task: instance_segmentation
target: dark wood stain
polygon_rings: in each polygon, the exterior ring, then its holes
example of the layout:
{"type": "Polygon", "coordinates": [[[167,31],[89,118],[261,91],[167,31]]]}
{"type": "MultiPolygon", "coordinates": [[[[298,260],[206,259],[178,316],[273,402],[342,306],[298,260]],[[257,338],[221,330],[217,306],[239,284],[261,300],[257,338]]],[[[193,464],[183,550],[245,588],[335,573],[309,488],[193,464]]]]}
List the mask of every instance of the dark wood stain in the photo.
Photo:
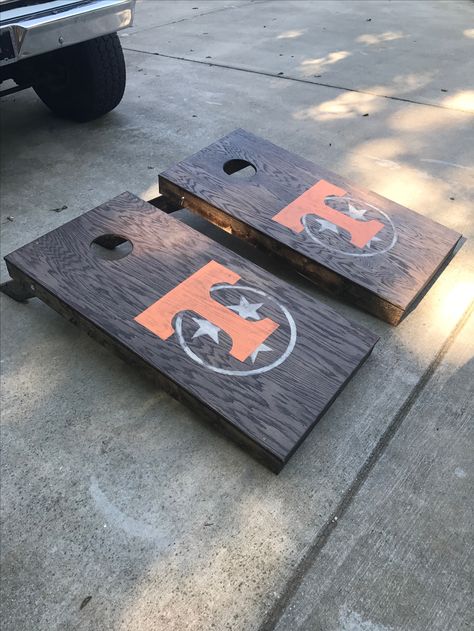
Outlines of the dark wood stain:
{"type": "MultiPolygon", "coordinates": [[[[17,297],[26,298],[34,294],[108,348],[153,376],[157,383],[178,399],[198,410],[203,416],[275,471],[279,471],[349,379],[368,356],[377,340],[373,333],[349,321],[331,309],[276,278],[130,193],[123,194],[8,255],[6,261],[11,276],[18,285],[17,297]],[[272,353],[259,353],[254,365],[249,359],[243,363],[229,356],[230,338],[222,331],[219,346],[206,336],[192,341],[196,353],[212,363],[245,370],[266,365],[271,357],[279,357],[288,345],[289,327],[278,304],[285,306],[294,318],[297,334],[295,349],[282,364],[266,372],[239,377],[216,373],[192,360],[183,350],[175,333],[164,341],[133,320],[136,316],[212,259],[238,273],[241,278],[236,285],[215,292],[214,299],[228,306],[244,293],[253,303],[258,301],[239,287],[250,286],[264,292],[269,299],[259,298],[264,304],[259,313],[278,321],[280,326],[267,341],[272,353]],[[103,235],[117,235],[133,244],[132,252],[120,259],[108,260],[98,256],[91,243],[103,235]]],[[[189,341],[197,328],[192,318],[200,314],[182,313],[183,331],[189,341]]]]}
{"type": "MultiPolygon", "coordinates": [[[[237,130],[160,174],[160,191],[170,204],[185,206],[236,235],[279,255],[327,292],[340,296],[392,324],[397,324],[418,302],[434,279],[448,263],[460,241],[462,235],[413,211],[374,193],[361,188],[331,172],[243,130],[237,130]],[[397,241],[390,250],[371,256],[347,255],[350,250],[339,252],[314,242],[304,233],[295,233],[271,219],[280,211],[322,178],[347,191],[348,196],[375,207],[387,215],[393,223],[397,241]],[[257,172],[249,179],[240,179],[225,172],[224,164],[230,160],[248,162],[255,166],[257,172]]],[[[384,220],[386,229],[393,232],[388,220],[384,220]]]]}

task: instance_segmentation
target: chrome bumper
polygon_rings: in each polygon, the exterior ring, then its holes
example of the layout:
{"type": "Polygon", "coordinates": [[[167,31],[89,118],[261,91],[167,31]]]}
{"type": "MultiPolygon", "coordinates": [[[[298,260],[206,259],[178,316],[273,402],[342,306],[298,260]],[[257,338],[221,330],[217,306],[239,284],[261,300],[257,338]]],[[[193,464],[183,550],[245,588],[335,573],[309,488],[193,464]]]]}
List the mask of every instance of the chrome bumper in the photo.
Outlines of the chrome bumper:
{"type": "Polygon", "coordinates": [[[1,14],[0,25],[0,67],[26,58],[38,55],[120,30],[132,25],[135,5],[135,0],[53,0],[50,2],[9,10],[5,7],[1,14]]]}

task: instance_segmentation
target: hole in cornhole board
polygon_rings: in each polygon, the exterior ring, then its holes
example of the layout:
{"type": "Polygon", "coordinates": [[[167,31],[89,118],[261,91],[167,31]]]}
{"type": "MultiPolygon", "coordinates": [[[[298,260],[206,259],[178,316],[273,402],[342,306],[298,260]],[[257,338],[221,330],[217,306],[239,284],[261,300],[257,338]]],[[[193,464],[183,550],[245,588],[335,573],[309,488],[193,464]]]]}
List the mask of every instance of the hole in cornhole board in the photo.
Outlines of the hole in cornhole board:
{"type": "Polygon", "coordinates": [[[117,260],[126,257],[133,249],[133,243],[125,237],[115,234],[104,234],[94,239],[91,244],[91,248],[97,256],[106,260],[117,260]]]}
{"type": "Polygon", "coordinates": [[[231,159],[223,164],[223,169],[226,174],[231,175],[237,178],[242,179],[248,179],[254,176],[256,172],[256,167],[248,161],[241,159],[231,159]]]}

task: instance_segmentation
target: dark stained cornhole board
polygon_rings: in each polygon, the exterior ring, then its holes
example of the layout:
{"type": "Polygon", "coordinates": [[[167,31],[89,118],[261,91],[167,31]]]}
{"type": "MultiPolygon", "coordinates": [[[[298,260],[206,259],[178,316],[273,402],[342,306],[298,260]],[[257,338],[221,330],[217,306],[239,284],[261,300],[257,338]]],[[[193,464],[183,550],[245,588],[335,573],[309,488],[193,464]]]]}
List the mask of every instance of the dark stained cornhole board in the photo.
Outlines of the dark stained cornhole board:
{"type": "Polygon", "coordinates": [[[151,373],[165,390],[194,407],[272,469],[278,472],[371,351],[378,337],[305,294],[297,290],[130,193],[125,193],[6,256],[7,267],[12,279],[2,289],[17,300],[36,296],[121,356],[151,373]]]}
{"type": "Polygon", "coordinates": [[[160,193],[200,214],[212,222],[281,256],[299,271],[329,293],[335,294],[393,324],[397,324],[416,304],[436,277],[450,260],[461,238],[460,234],[409,209],[351,183],[336,174],[243,130],[236,130],[213,144],[165,171],[159,177],[160,193]]]}

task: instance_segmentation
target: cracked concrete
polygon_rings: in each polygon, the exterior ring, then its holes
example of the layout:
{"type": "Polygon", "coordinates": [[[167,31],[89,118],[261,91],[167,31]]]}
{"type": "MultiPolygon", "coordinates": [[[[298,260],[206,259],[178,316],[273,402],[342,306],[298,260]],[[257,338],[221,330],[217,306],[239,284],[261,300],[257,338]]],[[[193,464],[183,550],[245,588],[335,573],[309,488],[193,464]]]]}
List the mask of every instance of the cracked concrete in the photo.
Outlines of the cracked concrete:
{"type": "MultiPolygon", "coordinates": [[[[416,310],[397,329],[325,296],[288,270],[182,210],[181,218],[376,331],[382,337],[373,355],[340,396],[284,471],[276,477],[199,421],[194,414],[151,385],[36,300],[21,306],[2,295],[2,621],[5,629],[146,631],[294,629],[334,631],[401,631],[469,628],[469,559],[467,491],[472,483],[467,420],[472,416],[472,335],[467,315],[472,298],[473,256],[469,240],[416,310]]],[[[244,127],[472,237],[473,174],[472,53],[474,39],[469,35],[474,9],[470,2],[158,2],[138,2],[135,26],[121,35],[127,58],[128,86],[122,105],[104,119],[80,126],[52,117],[31,90],[10,96],[1,103],[2,149],[2,250],[4,254],[127,189],[147,199],[158,194],[156,173],[234,128],[244,127]],[[306,59],[319,66],[308,78],[306,59]]]]}

